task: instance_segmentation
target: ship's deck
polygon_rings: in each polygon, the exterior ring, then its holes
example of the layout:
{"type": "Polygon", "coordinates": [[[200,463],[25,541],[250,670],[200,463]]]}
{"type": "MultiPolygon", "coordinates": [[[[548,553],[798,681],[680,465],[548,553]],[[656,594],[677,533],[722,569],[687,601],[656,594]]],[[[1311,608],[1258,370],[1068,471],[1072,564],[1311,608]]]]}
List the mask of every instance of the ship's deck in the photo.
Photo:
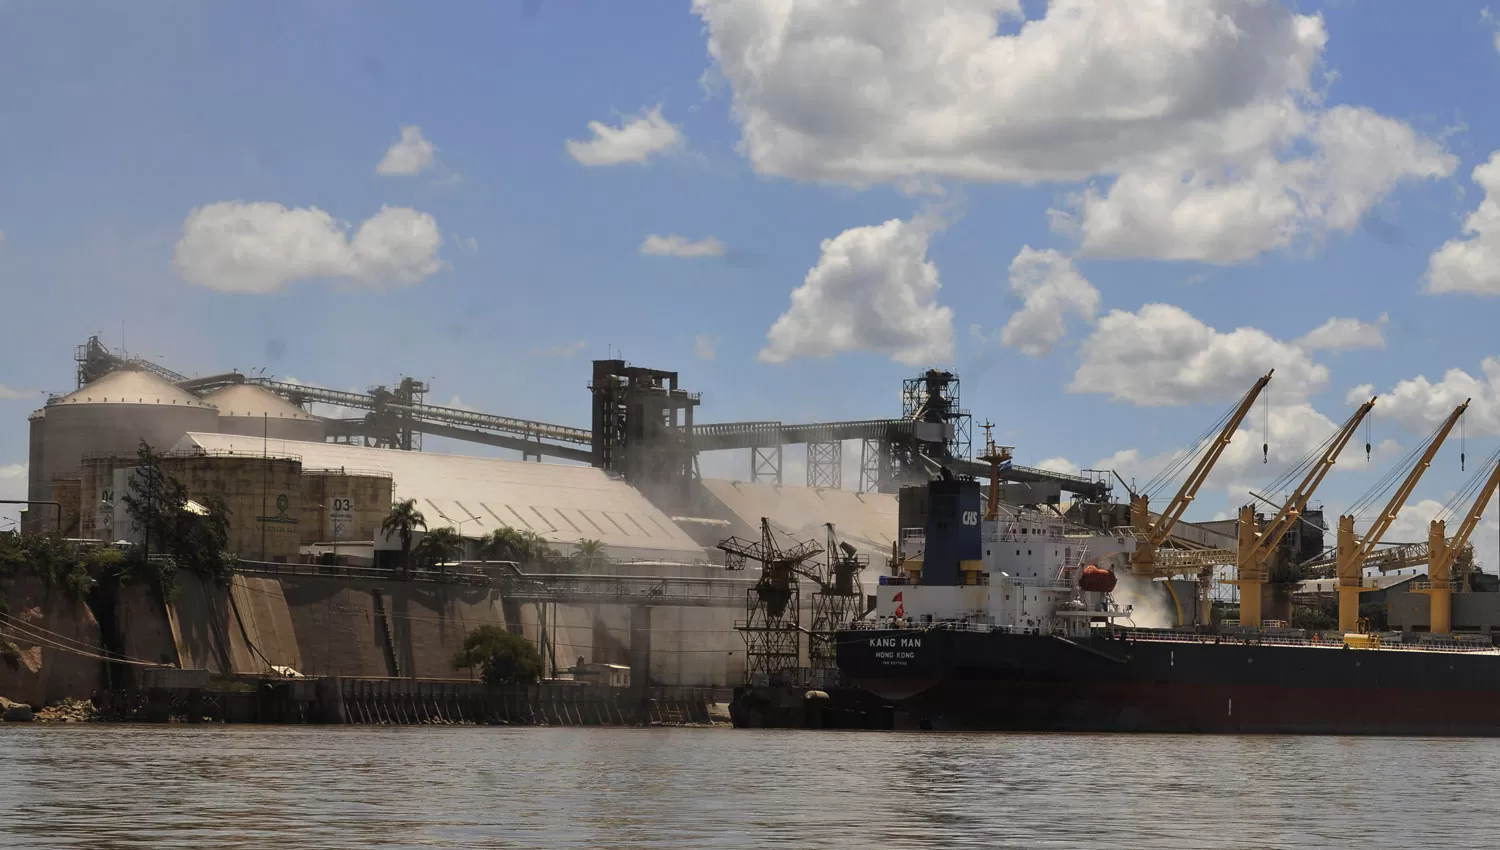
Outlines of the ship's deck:
{"type": "MultiPolygon", "coordinates": [[[[1203,633],[1164,629],[1147,629],[1114,626],[1097,630],[1099,637],[1117,640],[1206,644],[1228,644],[1293,647],[1315,649],[1444,653],[1462,653],[1468,655],[1500,655],[1500,649],[1491,644],[1474,641],[1424,639],[1417,642],[1402,642],[1400,634],[1359,635],[1359,639],[1371,641],[1364,645],[1346,641],[1346,634],[1339,632],[1305,632],[1298,634],[1244,630],[1216,633],[1203,633]]],[[[852,622],[849,627],[854,630],[930,631],[937,630],[1005,634],[1033,634],[1036,630],[971,621],[914,622],[909,619],[881,618],[852,622]]]]}

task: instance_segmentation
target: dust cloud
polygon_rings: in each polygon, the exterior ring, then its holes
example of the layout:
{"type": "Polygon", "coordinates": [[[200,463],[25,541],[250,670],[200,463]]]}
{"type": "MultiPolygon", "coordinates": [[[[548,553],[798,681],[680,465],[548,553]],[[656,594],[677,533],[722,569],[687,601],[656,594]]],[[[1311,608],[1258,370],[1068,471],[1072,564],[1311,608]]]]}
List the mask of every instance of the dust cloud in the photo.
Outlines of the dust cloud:
{"type": "Polygon", "coordinates": [[[1117,573],[1118,583],[1112,595],[1118,606],[1133,606],[1131,620],[1135,626],[1145,628],[1173,628],[1177,622],[1177,613],[1162,582],[1158,582],[1122,571],[1117,573]]]}

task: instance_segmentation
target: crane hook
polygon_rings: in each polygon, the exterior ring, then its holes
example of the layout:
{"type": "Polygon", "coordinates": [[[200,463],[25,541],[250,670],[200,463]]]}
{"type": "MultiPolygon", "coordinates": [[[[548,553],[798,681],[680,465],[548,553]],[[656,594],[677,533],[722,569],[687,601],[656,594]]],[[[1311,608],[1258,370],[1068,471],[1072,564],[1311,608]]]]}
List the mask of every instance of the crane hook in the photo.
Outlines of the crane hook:
{"type": "Polygon", "coordinates": [[[1263,464],[1268,462],[1268,443],[1263,443],[1263,464]]]}

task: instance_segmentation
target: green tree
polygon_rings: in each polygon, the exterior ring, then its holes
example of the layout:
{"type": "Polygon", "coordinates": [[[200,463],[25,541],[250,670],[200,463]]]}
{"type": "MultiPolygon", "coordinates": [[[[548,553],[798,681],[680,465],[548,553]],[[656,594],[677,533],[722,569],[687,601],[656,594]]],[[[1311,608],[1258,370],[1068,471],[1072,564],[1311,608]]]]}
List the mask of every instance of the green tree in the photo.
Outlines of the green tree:
{"type": "Polygon", "coordinates": [[[587,566],[592,566],[607,557],[607,548],[602,542],[596,539],[585,539],[578,540],[574,555],[575,560],[587,566]]]}
{"type": "Polygon", "coordinates": [[[479,670],[484,683],[495,685],[535,683],[540,676],[542,668],[541,658],[536,648],[522,636],[514,634],[497,625],[485,625],[474,629],[465,639],[463,649],[454,656],[451,662],[455,669],[479,670]]]}
{"type": "Polygon", "coordinates": [[[417,528],[426,530],[427,526],[424,515],[418,510],[414,498],[394,503],[387,517],[382,522],[380,531],[387,536],[394,534],[401,540],[402,564],[403,569],[409,569],[413,534],[417,528]]]}
{"type": "Polygon", "coordinates": [[[552,555],[551,547],[544,538],[533,532],[501,527],[484,538],[481,544],[481,556],[487,560],[514,561],[524,566],[549,561],[552,555]]]}
{"type": "Polygon", "coordinates": [[[430,569],[438,565],[461,557],[465,549],[465,543],[462,537],[451,527],[439,527],[427,531],[413,550],[413,557],[420,568],[430,569]]]}
{"type": "Polygon", "coordinates": [[[202,498],[196,506],[190,504],[189,490],[161,467],[161,456],[142,440],[137,451],[137,465],[129,480],[128,490],[123,499],[130,517],[143,535],[142,556],[136,560],[160,581],[165,592],[171,590],[173,572],[180,566],[226,585],[232,573],[232,557],[226,553],[230,515],[222,499],[215,495],[202,498]],[[151,554],[167,556],[167,561],[150,562],[151,554]]]}

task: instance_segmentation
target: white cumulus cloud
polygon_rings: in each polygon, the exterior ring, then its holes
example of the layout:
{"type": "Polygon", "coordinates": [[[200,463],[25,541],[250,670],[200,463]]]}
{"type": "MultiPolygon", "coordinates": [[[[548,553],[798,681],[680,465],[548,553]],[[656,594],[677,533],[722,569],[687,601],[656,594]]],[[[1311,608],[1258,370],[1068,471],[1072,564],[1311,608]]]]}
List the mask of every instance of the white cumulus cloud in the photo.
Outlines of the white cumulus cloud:
{"type": "Polygon", "coordinates": [[[1053,457],[1042,460],[1037,463],[1037,468],[1065,474],[1077,475],[1080,471],[1078,466],[1065,457],[1053,457]]]}
{"type": "Polygon", "coordinates": [[[1095,393],[1144,406],[1177,405],[1226,401],[1242,395],[1262,375],[1275,368],[1270,390],[1278,400],[1303,399],[1327,385],[1328,368],[1312,361],[1307,352],[1295,344],[1275,339],[1260,329],[1245,327],[1226,332],[1216,330],[1177,306],[1150,303],[1134,313],[1115,309],[1098,321],[1092,334],[1080,346],[1081,363],[1068,389],[1076,393],[1095,393]]]}
{"type": "Polygon", "coordinates": [[[409,208],[386,206],[354,230],[317,207],[288,208],[274,202],[216,202],[191,210],[183,225],[183,233],[175,248],[172,264],[178,275],[186,281],[223,292],[270,293],[293,281],[309,279],[340,279],[372,285],[417,282],[435,273],[443,266],[437,255],[443,239],[433,216],[409,208]]]}
{"type": "Polygon", "coordinates": [[[599,121],[589,121],[588,128],[594,136],[590,140],[566,140],[566,151],[578,162],[586,166],[600,166],[644,162],[652,155],[672,150],[682,145],[683,137],[678,127],[667,121],[662,115],[661,105],[636,115],[622,118],[620,127],[613,127],[599,121]]]}
{"type": "MultiPolygon", "coordinates": [[[[1408,430],[1425,434],[1446,418],[1456,406],[1469,399],[1470,403],[1463,420],[1468,435],[1500,436],[1500,357],[1490,356],[1481,362],[1481,375],[1476,376],[1458,368],[1449,369],[1439,380],[1433,381],[1422,375],[1400,381],[1388,392],[1381,394],[1375,409],[1376,414],[1393,420],[1408,430]]],[[[1356,393],[1368,396],[1372,390],[1371,385],[1363,385],[1351,391],[1349,399],[1357,398],[1356,393]]]]}
{"type": "Polygon", "coordinates": [[[1349,231],[1403,179],[1444,177],[1451,173],[1458,161],[1430,139],[1419,137],[1409,126],[1363,108],[1339,106],[1311,120],[1308,132],[1287,131],[1278,143],[1244,157],[1233,156],[1211,166],[1188,158],[1128,169],[1104,192],[1088,189],[1079,200],[1076,218],[1054,211],[1053,218],[1079,230],[1083,252],[1093,256],[1150,258],[1232,264],[1293,244],[1297,237],[1349,231]],[[1282,149],[1312,148],[1305,156],[1285,155],[1282,149]]]}
{"type": "Polygon", "coordinates": [[[725,251],[724,243],[711,236],[695,241],[674,233],[665,236],[654,234],[648,235],[638,250],[644,255],[667,256],[685,258],[722,257],[725,251]]]}
{"type": "Polygon", "coordinates": [[[1486,192],[1483,200],[1464,222],[1462,236],[1447,242],[1430,256],[1426,277],[1426,290],[1433,293],[1455,293],[1486,296],[1500,295],[1500,151],[1495,151],[1487,161],[1473,170],[1471,179],[1486,192]]]}
{"type": "Polygon", "coordinates": [[[400,136],[388,149],[376,168],[377,174],[387,176],[413,176],[432,166],[436,150],[434,143],[424,138],[420,126],[404,125],[400,129],[400,136]]]}
{"type": "Polygon", "coordinates": [[[758,358],[775,364],[796,357],[826,357],[840,352],[868,351],[886,355],[893,361],[912,366],[951,361],[954,353],[953,310],[935,302],[940,286],[938,267],[926,257],[930,238],[937,224],[929,218],[920,217],[907,221],[892,219],[881,224],[851,228],[821,243],[821,257],[792,295],[790,308],[777,319],[758,358]]]}
{"type": "Polygon", "coordinates": [[[1075,316],[1087,322],[1093,321],[1100,307],[1100,294],[1075,268],[1071,259],[1053,250],[1035,250],[1028,245],[1023,247],[1011,263],[1009,271],[1010,290],[1022,298],[1024,307],[1011,316],[1001,331],[1001,342],[1031,356],[1045,356],[1066,336],[1068,316],[1075,316]]]}
{"type": "Polygon", "coordinates": [[[733,113],[741,127],[741,149],[758,172],[820,182],[918,184],[937,178],[1024,183],[1119,178],[1108,190],[1085,193],[1071,219],[1090,254],[1235,262],[1290,243],[1296,233],[1346,230],[1401,179],[1447,174],[1454,161],[1405,125],[1361,107],[1321,108],[1321,66],[1328,37],[1321,15],[1299,15],[1277,0],[1052,0],[1041,17],[1026,20],[1021,0],[934,0],[896,4],[879,0],[694,0],[694,10],[706,24],[709,53],[733,93],[733,113]]]}
{"type": "Polygon", "coordinates": [[[1388,314],[1382,314],[1376,323],[1368,323],[1352,318],[1330,318],[1325,323],[1297,340],[1298,345],[1311,350],[1329,350],[1333,351],[1385,347],[1384,328],[1388,323],[1388,314]]]}
{"type": "MultiPolygon", "coordinates": [[[[1262,422],[1257,408],[1254,425],[1247,423],[1236,430],[1205,484],[1205,490],[1226,490],[1230,507],[1251,501],[1250,491],[1262,486],[1301,462],[1342,425],[1342,419],[1336,422],[1304,401],[1280,405],[1273,399],[1266,421],[1262,422]]],[[[1095,461],[1091,468],[1115,471],[1126,481],[1140,488],[1184,456],[1182,449],[1149,456],[1132,447],[1095,461]]],[[[1334,470],[1354,471],[1366,469],[1364,453],[1354,440],[1340,454],[1334,470]]],[[[1164,488],[1153,507],[1160,509],[1180,485],[1186,473],[1184,469],[1164,488]]],[[[1376,449],[1375,462],[1395,452],[1394,442],[1387,441],[1376,449]]],[[[1263,495],[1274,498],[1275,494],[1258,491],[1263,495]]]]}

